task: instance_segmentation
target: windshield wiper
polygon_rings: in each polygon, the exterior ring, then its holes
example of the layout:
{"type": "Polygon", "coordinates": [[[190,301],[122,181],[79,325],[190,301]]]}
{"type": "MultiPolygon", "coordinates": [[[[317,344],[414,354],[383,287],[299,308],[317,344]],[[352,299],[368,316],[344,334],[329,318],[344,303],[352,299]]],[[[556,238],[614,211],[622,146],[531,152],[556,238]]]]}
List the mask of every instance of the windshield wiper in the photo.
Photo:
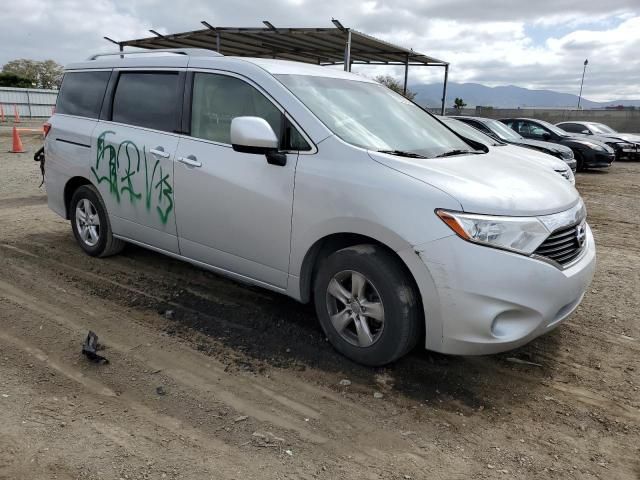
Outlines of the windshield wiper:
{"type": "Polygon", "coordinates": [[[398,150],[379,150],[376,152],[406,157],[411,158],[428,158],[424,156],[416,153],[406,151],[398,150]]]}
{"type": "Polygon", "coordinates": [[[445,157],[458,155],[467,154],[477,154],[480,152],[470,150],[460,149],[454,149],[435,156],[435,158],[445,157]]]}

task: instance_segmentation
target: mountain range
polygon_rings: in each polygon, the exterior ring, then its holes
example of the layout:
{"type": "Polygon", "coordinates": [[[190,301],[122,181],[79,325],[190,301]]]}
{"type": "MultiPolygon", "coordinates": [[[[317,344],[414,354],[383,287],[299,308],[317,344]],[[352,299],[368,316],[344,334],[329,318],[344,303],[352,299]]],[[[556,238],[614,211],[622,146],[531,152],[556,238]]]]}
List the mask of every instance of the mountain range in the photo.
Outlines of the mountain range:
{"type": "MultiPolygon", "coordinates": [[[[511,85],[505,86],[490,87],[475,83],[461,83],[449,82],[447,88],[447,96],[446,107],[452,107],[456,97],[462,98],[469,108],[477,106],[491,106],[495,108],[544,107],[550,108],[577,107],[578,95],[563,93],[550,90],[532,90],[511,85]]],[[[430,107],[439,107],[442,94],[442,84],[409,84],[409,89],[417,94],[415,100],[419,104],[430,107]]],[[[601,108],[620,105],[640,107],[640,100],[617,100],[605,102],[597,102],[589,100],[583,97],[581,101],[581,107],[588,109],[601,108]]]]}

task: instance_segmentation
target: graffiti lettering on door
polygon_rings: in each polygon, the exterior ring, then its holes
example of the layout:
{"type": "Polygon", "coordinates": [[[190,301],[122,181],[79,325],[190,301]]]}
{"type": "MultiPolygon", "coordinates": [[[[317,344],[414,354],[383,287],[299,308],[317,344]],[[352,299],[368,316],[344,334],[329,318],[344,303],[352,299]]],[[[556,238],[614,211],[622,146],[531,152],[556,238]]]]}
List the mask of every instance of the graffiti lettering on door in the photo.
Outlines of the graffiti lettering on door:
{"type": "Polygon", "coordinates": [[[112,131],[104,131],[99,136],[97,142],[97,151],[95,164],[91,169],[99,185],[103,183],[107,184],[109,192],[118,202],[127,201],[133,204],[143,200],[147,211],[151,211],[153,205],[162,223],[166,224],[174,205],[173,198],[173,191],[170,180],[170,174],[164,171],[159,159],[149,160],[145,146],[140,150],[136,144],[130,140],[125,140],[116,145],[109,143],[107,137],[116,133],[112,131]],[[136,175],[144,175],[144,191],[137,191],[135,184],[136,175]]]}

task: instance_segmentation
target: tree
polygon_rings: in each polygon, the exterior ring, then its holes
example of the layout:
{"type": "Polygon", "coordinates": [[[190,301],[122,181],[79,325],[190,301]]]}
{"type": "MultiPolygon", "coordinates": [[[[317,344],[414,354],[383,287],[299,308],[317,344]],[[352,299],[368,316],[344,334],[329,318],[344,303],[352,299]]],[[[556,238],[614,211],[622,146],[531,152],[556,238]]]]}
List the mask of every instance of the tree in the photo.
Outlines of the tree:
{"type": "Polygon", "coordinates": [[[394,91],[406,97],[407,99],[412,100],[416,97],[416,93],[411,91],[407,89],[406,93],[403,93],[403,86],[398,80],[393,77],[389,75],[379,75],[375,77],[376,81],[384,85],[394,91]]]}
{"type": "Polygon", "coordinates": [[[63,67],[52,60],[38,61],[26,59],[16,59],[5,64],[2,70],[3,73],[11,73],[26,79],[36,88],[45,88],[50,89],[59,87],[63,73],[63,67]]]}
{"type": "Polygon", "coordinates": [[[456,110],[460,110],[464,108],[467,104],[464,102],[462,98],[456,97],[454,101],[454,107],[456,110]]]}
{"type": "Polygon", "coordinates": [[[31,81],[25,78],[19,76],[13,73],[0,72],[0,87],[30,88],[32,85],[31,81]]]}

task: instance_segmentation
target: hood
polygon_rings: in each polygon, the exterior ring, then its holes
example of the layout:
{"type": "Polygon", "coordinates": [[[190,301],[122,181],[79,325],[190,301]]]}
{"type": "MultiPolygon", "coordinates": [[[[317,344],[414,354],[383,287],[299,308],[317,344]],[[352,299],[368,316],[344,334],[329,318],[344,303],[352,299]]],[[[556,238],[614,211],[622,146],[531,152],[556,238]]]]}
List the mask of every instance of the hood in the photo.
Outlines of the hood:
{"type": "Polygon", "coordinates": [[[573,145],[578,144],[583,145],[588,147],[590,144],[594,144],[604,148],[608,151],[613,153],[613,151],[609,145],[603,141],[599,140],[598,141],[598,137],[591,135],[572,134],[571,136],[561,138],[561,142],[566,145],[573,145]]]}
{"type": "Polygon", "coordinates": [[[461,205],[464,211],[482,214],[524,216],[543,215],[560,212],[572,207],[579,201],[579,193],[561,175],[531,159],[527,159],[528,151],[516,147],[496,147],[486,154],[466,155],[429,159],[413,159],[369,151],[372,159],[441,190],[454,197],[461,205]]]}
{"type": "Polygon", "coordinates": [[[560,153],[570,151],[571,149],[563,145],[550,142],[541,141],[537,140],[529,139],[523,137],[523,138],[513,142],[512,143],[520,145],[524,145],[543,150],[560,153]]]}
{"type": "Polygon", "coordinates": [[[607,136],[613,139],[616,139],[620,141],[634,143],[640,143],[640,134],[622,133],[617,133],[608,135],[607,136]]]}
{"type": "MultiPolygon", "coordinates": [[[[501,152],[513,157],[517,161],[529,162],[534,166],[542,166],[556,171],[561,170],[565,171],[568,167],[566,162],[541,151],[514,145],[509,145],[504,148],[501,148],[501,152]]],[[[568,147],[561,146],[563,149],[568,147]]]]}
{"type": "Polygon", "coordinates": [[[606,135],[600,134],[595,135],[591,134],[572,133],[571,136],[586,140],[593,141],[596,143],[600,142],[601,143],[606,143],[620,142],[621,140],[619,139],[617,134],[606,135]]]}

